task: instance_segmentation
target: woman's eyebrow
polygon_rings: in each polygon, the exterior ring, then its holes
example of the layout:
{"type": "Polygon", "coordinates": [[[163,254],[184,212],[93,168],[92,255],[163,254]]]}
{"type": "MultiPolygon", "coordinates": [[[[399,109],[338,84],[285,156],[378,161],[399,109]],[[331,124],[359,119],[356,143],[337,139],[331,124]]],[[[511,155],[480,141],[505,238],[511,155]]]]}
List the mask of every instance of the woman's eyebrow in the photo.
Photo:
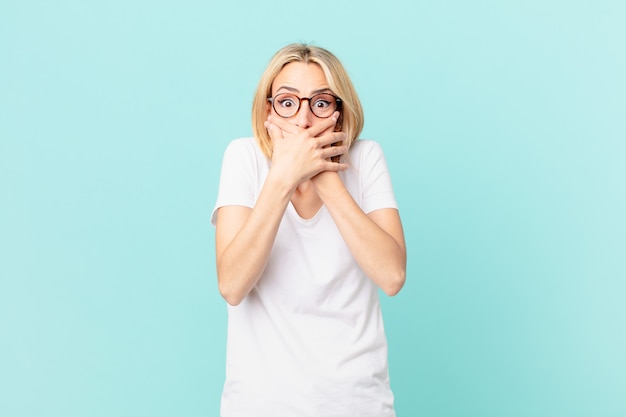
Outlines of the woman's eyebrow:
{"type": "Polygon", "coordinates": [[[319,89],[312,92],[311,95],[312,96],[317,95],[315,94],[326,93],[332,93],[332,90],[330,88],[326,87],[326,88],[319,89]]]}
{"type": "MultiPolygon", "coordinates": [[[[316,90],[314,90],[311,94],[311,96],[322,93],[329,93],[333,91],[329,88],[327,87],[316,90]]],[[[301,92],[297,89],[293,87],[285,86],[281,86],[275,91],[277,92],[284,89],[294,93],[299,93],[301,92]]]]}
{"type": "Polygon", "coordinates": [[[276,90],[277,92],[284,89],[290,91],[290,92],[299,93],[299,90],[295,88],[287,86],[281,86],[276,90]]]}

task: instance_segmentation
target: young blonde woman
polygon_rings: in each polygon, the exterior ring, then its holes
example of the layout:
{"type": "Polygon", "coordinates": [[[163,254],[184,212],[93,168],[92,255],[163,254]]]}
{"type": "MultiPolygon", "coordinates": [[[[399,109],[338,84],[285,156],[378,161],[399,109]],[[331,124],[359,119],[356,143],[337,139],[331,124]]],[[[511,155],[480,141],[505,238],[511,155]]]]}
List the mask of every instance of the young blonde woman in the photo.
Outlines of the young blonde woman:
{"type": "Polygon", "coordinates": [[[216,258],[219,290],[228,304],[228,327],[226,376],[221,405],[221,417],[266,417],[333,416],[384,417],[395,416],[388,374],[387,347],[379,301],[379,289],[394,296],[405,283],[406,253],[403,231],[385,159],[377,142],[357,139],[363,127],[363,112],[356,92],[341,62],[326,49],[295,43],[277,52],[262,75],[253,103],[252,122],[254,137],[234,140],[225,151],[217,201],[211,219],[216,228],[216,258]]]}

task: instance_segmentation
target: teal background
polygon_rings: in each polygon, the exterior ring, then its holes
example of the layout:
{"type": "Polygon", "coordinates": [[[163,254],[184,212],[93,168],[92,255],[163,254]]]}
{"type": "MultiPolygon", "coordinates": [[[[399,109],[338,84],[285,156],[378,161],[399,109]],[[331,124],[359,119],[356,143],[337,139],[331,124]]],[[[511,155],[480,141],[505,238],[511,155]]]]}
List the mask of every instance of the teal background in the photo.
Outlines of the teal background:
{"type": "Polygon", "coordinates": [[[359,92],[367,115],[363,136],[381,142],[391,169],[407,237],[409,256],[407,285],[396,298],[382,298],[390,350],[390,369],[398,416],[626,416],[626,24],[626,4],[621,1],[480,1],[294,2],[120,1],[1,1],[0,6],[0,417],[78,416],[217,416],[224,373],[226,307],[216,288],[213,230],[209,223],[223,151],[230,139],[250,135],[250,102],[261,72],[275,50],[292,41],[307,41],[332,50],[343,60],[359,92]]]}

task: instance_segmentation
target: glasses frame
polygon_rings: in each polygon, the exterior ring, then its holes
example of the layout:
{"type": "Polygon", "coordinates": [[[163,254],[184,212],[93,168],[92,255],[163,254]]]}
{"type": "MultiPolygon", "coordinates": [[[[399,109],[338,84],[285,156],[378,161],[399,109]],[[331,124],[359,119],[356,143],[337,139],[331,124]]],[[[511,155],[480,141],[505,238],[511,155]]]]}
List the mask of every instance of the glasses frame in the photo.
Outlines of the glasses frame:
{"type": "Polygon", "coordinates": [[[342,100],[338,97],[333,94],[329,93],[319,93],[314,95],[310,97],[300,97],[292,93],[280,93],[272,97],[268,97],[267,101],[272,104],[274,110],[279,117],[287,119],[297,115],[299,111],[304,100],[308,101],[311,112],[314,116],[318,118],[325,119],[331,117],[335,111],[340,111],[341,109],[342,100]],[[312,106],[312,99],[321,95],[330,95],[335,99],[336,103],[336,107],[330,115],[325,117],[321,116],[318,116],[312,106]],[[275,106],[275,99],[282,95],[290,95],[298,99],[298,107],[291,116],[282,116],[278,111],[275,106]]]}

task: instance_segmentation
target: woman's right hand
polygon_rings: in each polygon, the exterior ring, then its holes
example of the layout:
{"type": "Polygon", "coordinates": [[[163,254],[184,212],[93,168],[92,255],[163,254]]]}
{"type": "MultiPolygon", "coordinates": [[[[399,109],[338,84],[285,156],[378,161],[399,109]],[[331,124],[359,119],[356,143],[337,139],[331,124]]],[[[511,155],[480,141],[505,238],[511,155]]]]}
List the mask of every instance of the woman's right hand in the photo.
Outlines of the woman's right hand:
{"type": "Polygon", "coordinates": [[[339,113],[335,112],[332,117],[322,120],[309,128],[302,128],[282,118],[270,115],[265,125],[272,140],[273,149],[272,160],[272,170],[279,174],[285,180],[289,182],[289,186],[295,189],[300,183],[309,179],[323,171],[342,171],[348,169],[348,164],[340,162],[331,162],[331,157],[343,155],[349,151],[345,145],[331,146],[336,143],[343,143],[347,137],[344,132],[334,132],[335,127],[339,113]]]}

